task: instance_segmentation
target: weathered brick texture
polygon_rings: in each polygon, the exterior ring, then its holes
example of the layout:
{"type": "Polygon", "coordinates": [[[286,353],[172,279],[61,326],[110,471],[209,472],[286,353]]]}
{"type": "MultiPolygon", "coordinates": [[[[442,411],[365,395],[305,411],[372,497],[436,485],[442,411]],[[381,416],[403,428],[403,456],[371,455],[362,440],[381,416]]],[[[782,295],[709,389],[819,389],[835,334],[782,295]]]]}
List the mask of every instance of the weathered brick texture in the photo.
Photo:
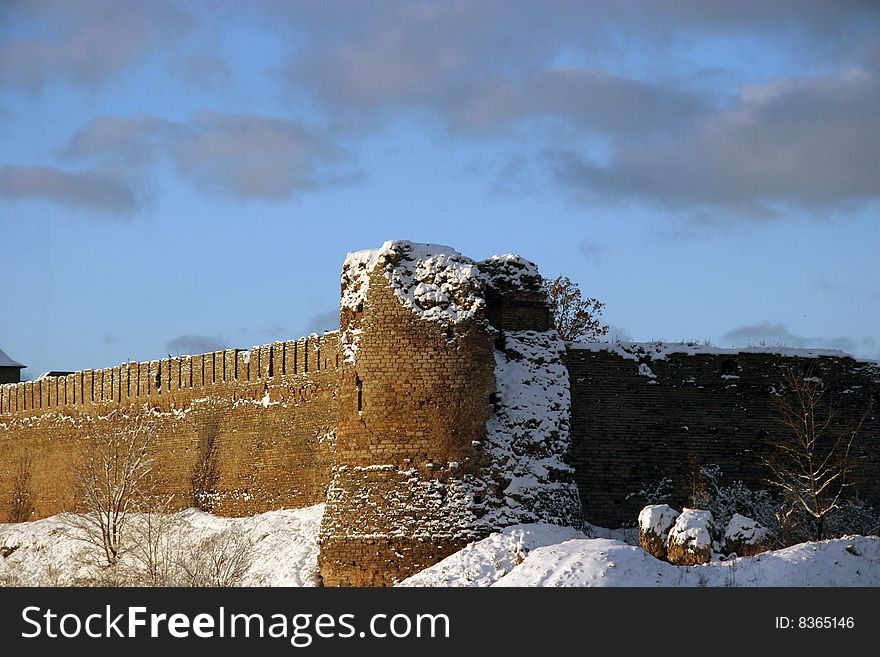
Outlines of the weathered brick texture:
{"type": "Polygon", "coordinates": [[[242,515],[327,501],[321,532],[320,568],[326,585],[388,585],[432,564],[499,525],[539,516],[576,524],[580,513],[572,479],[576,482],[585,519],[608,527],[634,522],[646,500],[638,492],[663,479],[671,479],[672,506],[685,505],[694,468],[717,463],[728,481],[741,480],[753,487],[765,486],[761,457],[778,429],[771,410],[771,392],[788,368],[816,367],[844,421],[854,420],[875,399],[856,446],[860,493],[880,508],[880,366],[843,357],[801,358],[761,352],[632,354],[613,346],[560,346],[554,334],[542,334],[552,323],[535,266],[509,255],[478,263],[463,258],[465,284],[479,287],[479,299],[455,322],[426,318],[403,301],[381,265],[370,272],[361,304],[350,304],[359,292],[343,274],[341,331],[245,350],[231,350],[82,371],[63,377],[0,386],[0,522],[10,514],[20,463],[31,462],[28,493],[34,519],[76,508],[74,473],[80,446],[88,435],[106,433],[117,415],[147,409],[158,427],[152,448],[160,495],[172,494],[178,508],[200,504],[219,514],[242,515]],[[495,374],[522,362],[547,381],[565,380],[565,355],[568,385],[551,402],[560,414],[544,441],[526,414],[517,420],[518,401],[507,399],[495,374]],[[507,476],[504,463],[527,464],[532,451],[537,462],[560,457],[544,480],[531,478],[517,509],[507,485],[530,472],[507,476]],[[556,356],[518,354],[515,349],[555,343],[560,347],[556,356]],[[195,487],[193,478],[211,453],[212,474],[195,487]],[[499,417],[515,423],[499,430],[499,417]],[[508,428],[517,439],[504,443],[508,428]]]}
{"type": "Polygon", "coordinates": [[[140,363],[0,387],[0,520],[5,520],[12,497],[18,465],[24,457],[31,461],[30,501],[35,519],[76,508],[74,470],[83,440],[90,434],[107,433],[120,414],[135,414],[145,408],[155,421],[156,435],[150,447],[160,495],[174,495],[173,504],[179,507],[194,506],[193,473],[207,445],[213,444],[214,476],[203,496],[213,512],[228,515],[244,515],[285,507],[301,507],[323,501],[333,455],[333,434],[336,424],[337,333],[257,347],[250,351],[233,350],[140,363]]]}
{"type": "Polygon", "coordinates": [[[873,396],[875,401],[871,415],[867,417],[856,445],[858,492],[880,508],[880,480],[877,475],[880,450],[880,409],[876,402],[880,396],[880,369],[875,365],[839,357],[806,358],[745,351],[734,354],[705,354],[669,353],[662,359],[643,358],[639,361],[623,357],[613,349],[572,347],[567,351],[572,397],[572,459],[587,521],[603,526],[632,524],[646,501],[638,492],[666,478],[672,479],[670,505],[680,508],[687,503],[693,469],[717,463],[727,483],[740,479],[751,488],[766,488],[767,471],[760,458],[781,428],[774,419],[771,390],[780,388],[786,370],[816,371],[828,389],[828,396],[840,413],[840,421],[858,421],[873,396]]]}
{"type": "Polygon", "coordinates": [[[453,513],[456,507],[443,501],[462,477],[476,472],[482,460],[480,442],[485,435],[494,388],[493,337],[482,312],[460,323],[440,323],[426,319],[400,303],[380,263],[369,274],[369,293],[360,313],[342,308],[342,334],[358,331],[356,361],[344,364],[340,371],[336,461],[321,532],[320,568],[325,585],[388,585],[432,564],[480,535],[453,513]]]}

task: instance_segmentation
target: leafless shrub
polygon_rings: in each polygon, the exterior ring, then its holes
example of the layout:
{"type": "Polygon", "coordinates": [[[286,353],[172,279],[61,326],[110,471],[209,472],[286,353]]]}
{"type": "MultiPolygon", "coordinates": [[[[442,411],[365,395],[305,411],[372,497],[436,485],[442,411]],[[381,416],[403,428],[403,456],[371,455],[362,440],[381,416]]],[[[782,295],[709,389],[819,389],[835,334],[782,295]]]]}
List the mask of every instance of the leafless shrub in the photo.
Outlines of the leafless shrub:
{"type": "Polygon", "coordinates": [[[242,580],[253,560],[253,545],[248,535],[239,530],[231,529],[188,545],[183,558],[178,561],[182,577],[181,585],[199,587],[226,587],[240,585],[242,580]]]}
{"type": "Polygon", "coordinates": [[[130,547],[127,554],[128,559],[125,569],[131,586],[143,586],[158,587],[175,586],[179,584],[179,567],[180,539],[174,521],[174,516],[169,513],[172,497],[163,500],[155,501],[146,509],[130,519],[129,538],[130,547]]]}
{"type": "Polygon", "coordinates": [[[856,494],[849,497],[840,505],[840,509],[830,514],[826,524],[826,533],[831,537],[839,537],[847,534],[872,535],[880,535],[880,516],[871,504],[856,494]]]}
{"type": "Polygon", "coordinates": [[[114,588],[134,586],[127,571],[117,567],[110,567],[90,571],[88,575],[81,575],[74,578],[63,584],[57,584],[57,586],[69,586],[83,588],[114,588]]]}
{"type": "Polygon", "coordinates": [[[95,547],[102,556],[101,561],[107,566],[115,566],[125,549],[126,529],[131,514],[146,508],[152,489],[151,469],[153,465],[147,450],[155,432],[153,421],[145,410],[133,416],[117,413],[109,418],[109,429],[105,431],[93,430],[86,440],[76,472],[78,495],[82,508],[80,513],[71,516],[75,536],[95,547]]]}
{"type": "Polygon", "coordinates": [[[21,574],[15,571],[6,570],[6,571],[0,573],[0,588],[13,587],[22,587],[27,585],[30,583],[25,581],[21,574]]]}
{"type": "Polygon", "coordinates": [[[0,587],[54,587],[65,586],[70,583],[62,577],[61,571],[55,564],[48,564],[35,573],[23,572],[7,569],[3,572],[0,572],[0,587]]]}
{"type": "Polygon", "coordinates": [[[717,463],[698,468],[695,479],[698,483],[691,484],[691,495],[690,502],[693,508],[704,509],[711,512],[719,530],[723,531],[734,514],[738,513],[755,520],[764,527],[770,529],[775,536],[778,526],[778,516],[781,502],[778,495],[767,489],[752,490],[740,480],[734,480],[725,485],[722,481],[723,473],[717,463]]]}

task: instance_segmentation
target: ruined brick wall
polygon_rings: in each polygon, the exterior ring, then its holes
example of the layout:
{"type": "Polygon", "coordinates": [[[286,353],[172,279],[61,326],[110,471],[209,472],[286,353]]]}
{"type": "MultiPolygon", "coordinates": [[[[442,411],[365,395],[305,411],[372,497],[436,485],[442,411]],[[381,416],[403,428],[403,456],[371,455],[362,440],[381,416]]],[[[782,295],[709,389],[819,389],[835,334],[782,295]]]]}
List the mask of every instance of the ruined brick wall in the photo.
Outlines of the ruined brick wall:
{"type": "Polygon", "coordinates": [[[546,295],[535,265],[516,256],[499,256],[477,263],[446,247],[390,241],[377,250],[350,254],[343,269],[341,342],[345,360],[340,376],[337,454],[321,529],[319,566],[326,585],[390,585],[505,525],[540,521],[570,524],[580,523],[580,502],[565,455],[567,451],[569,397],[563,345],[554,331],[548,331],[549,317],[546,295]]]}
{"type": "Polygon", "coordinates": [[[222,515],[246,515],[277,508],[306,506],[323,501],[332,460],[336,410],[336,381],[339,352],[338,332],[258,347],[248,351],[229,350],[75,373],[66,377],[0,386],[0,521],[6,521],[20,463],[30,462],[29,498],[35,519],[75,508],[74,470],[82,442],[89,433],[103,433],[124,414],[132,415],[146,408],[158,431],[150,446],[160,495],[174,494],[173,504],[181,508],[198,504],[222,515]],[[211,476],[202,479],[198,500],[194,500],[193,472],[209,458],[211,476]]]}
{"type": "Polygon", "coordinates": [[[145,408],[157,427],[151,450],[161,495],[174,494],[177,507],[200,505],[220,514],[249,514],[270,509],[328,502],[321,530],[320,568],[327,585],[388,585],[409,575],[499,528],[513,523],[542,521],[577,525],[581,506],[566,462],[570,400],[563,345],[551,329],[545,293],[535,265],[516,256],[500,256],[478,263],[446,247],[395,242],[370,252],[355,276],[349,269],[351,253],[343,271],[340,332],[293,343],[141,363],[0,388],[0,497],[11,510],[19,463],[31,463],[29,493],[34,518],[76,508],[74,474],[80,446],[88,435],[108,433],[121,415],[132,416],[145,408]],[[211,483],[194,489],[193,477],[209,452],[214,457],[211,483]]]}
{"type": "Polygon", "coordinates": [[[479,445],[485,434],[494,388],[492,357],[493,347],[483,308],[460,321],[436,321],[402,304],[384,270],[398,254],[392,252],[364,265],[364,271],[343,281],[342,336],[349,355],[340,372],[336,458],[321,533],[320,568],[325,585],[387,585],[418,571],[464,546],[479,535],[468,530],[467,499],[455,500],[457,484],[477,471],[481,457],[479,445]],[[345,303],[346,297],[362,291],[358,302],[345,303]]]}
{"type": "Polygon", "coordinates": [[[390,585],[505,525],[534,521],[579,526],[583,518],[605,527],[633,523],[645,499],[639,492],[668,477],[674,505],[685,503],[694,469],[715,463],[727,478],[761,488],[766,474],[759,460],[775,429],[770,400],[786,369],[816,365],[844,420],[856,419],[872,397],[876,402],[857,446],[861,494],[880,508],[880,367],[828,354],[807,358],[772,353],[649,345],[563,345],[554,330],[536,265],[512,254],[475,262],[446,247],[389,241],[379,250],[349,254],[342,272],[341,331],[255,348],[137,363],[26,383],[0,385],[0,523],[9,517],[21,463],[30,463],[27,490],[35,519],[76,507],[74,474],[79,448],[87,435],[107,432],[120,415],[146,408],[158,428],[152,447],[160,495],[173,494],[177,507],[200,505],[222,515],[246,515],[273,509],[327,502],[320,533],[320,569],[326,585],[390,585]],[[211,454],[211,476],[194,492],[193,475],[211,454]]]}
{"type": "MultiPolygon", "coordinates": [[[[667,478],[671,479],[672,505],[683,505],[688,498],[692,469],[712,464],[720,466],[726,482],[741,480],[751,488],[766,488],[767,472],[760,459],[772,434],[780,432],[771,405],[771,390],[780,386],[786,369],[805,371],[814,366],[843,420],[852,421],[859,419],[871,398],[880,399],[880,367],[848,358],[827,356],[807,358],[748,351],[721,353],[657,353],[651,347],[627,350],[602,346],[569,345],[568,358],[572,397],[572,459],[586,519],[601,526],[632,524],[646,501],[638,492],[667,478]]],[[[880,410],[875,400],[873,414],[866,419],[857,448],[856,460],[860,464],[859,493],[880,507],[880,410]]]]}
{"type": "Polygon", "coordinates": [[[508,331],[529,330],[543,332],[553,328],[553,319],[542,280],[534,264],[517,256],[506,255],[493,257],[479,263],[485,285],[486,312],[490,324],[501,334],[508,331]]]}

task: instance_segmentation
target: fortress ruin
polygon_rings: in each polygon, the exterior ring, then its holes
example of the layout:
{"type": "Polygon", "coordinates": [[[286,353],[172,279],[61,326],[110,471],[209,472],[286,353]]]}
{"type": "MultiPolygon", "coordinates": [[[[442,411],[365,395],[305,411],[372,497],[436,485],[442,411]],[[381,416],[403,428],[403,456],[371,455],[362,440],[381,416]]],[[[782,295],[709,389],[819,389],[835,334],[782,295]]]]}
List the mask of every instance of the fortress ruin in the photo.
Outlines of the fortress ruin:
{"type": "MultiPolygon", "coordinates": [[[[197,505],[223,515],[246,515],[325,502],[319,563],[325,585],[389,585],[505,525],[538,521],[577,526],[584,520],[609,527],[633,522],[645,500],[638,494],[647,486],[668,478],[676,504],[686,499],[689,466],[718,464],[726,478],[760,488],[764,475],[760,458],[775,430],[770,401],[785,372],[793,368],[821,377],[843,419],[859,415],[880,393],[880,366],[833,351],[760,348],[741,350],[655,343],[564,344],[553,329],[546,296],[536,265],[518,256],[507,255],[476,262],[447,247],[398,241],[348,255],[342,269],[340,330],[258,347],[135,363],[0,386],[0,515],[14,495],[18,463],[30,462],[28,493],[34,519],[76,508],[74,469],[79,441],[146,407],[158,427],[152,448],[159,488],[181,507],[197,505]]],[[[874,505],[880,504],[878,404],[874,404],[858,442],[856,460],[864,474],[858,492],[874,505]]]]}

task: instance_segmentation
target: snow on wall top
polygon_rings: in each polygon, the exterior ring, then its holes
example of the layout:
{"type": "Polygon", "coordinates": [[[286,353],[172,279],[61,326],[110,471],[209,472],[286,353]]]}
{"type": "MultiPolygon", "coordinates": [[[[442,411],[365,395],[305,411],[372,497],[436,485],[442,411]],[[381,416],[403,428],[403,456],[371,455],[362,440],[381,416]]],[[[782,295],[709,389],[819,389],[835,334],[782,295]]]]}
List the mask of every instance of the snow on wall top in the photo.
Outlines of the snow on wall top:
{"type": "Polygon", "coordinates": [[[763,353],[789,357],[804,357],[808,358],[827,357],[852,357],[849,353],[835,349],[823,349],[795,348],[779,346],[727,348],[688,342],[635,342],[617,341],[615,342],[569,343],[569,348],[596,352],[605,351],[616,354],[626,359],[637,361],[646,357],[652,360],[664,360],[669,354],[700,355],[736,355],[742,353],[763,353]]]}
{"type": "Polygon", "coordinates": [[[543,290],[543,280],[535,264],[516,254],[505,254],[494,256],[480,262],[479,266],[485,285],[490,288],[512,289],[520,289],[532,291],[543,290]]]}
{"type": "Polygon", "coordinates": [[[376,265],[384,249],[391,246],[392,242],[387,242],[378,249],[371,249],[352,252],[348,253],[343,264],[341,279],[341,307],[356,311],[362,310],[369,284],[369,274],[376,265]]]}
{"type": "Polygon", "coordinates": [[[401,303],[423,318],[446,323],[458,323],[471,317],[485,305],[480,274],[477,264],[451,247],[402,241],[387,241],[380,248],[349,253],[343,266],[341,307],[357,311],[362,310],[369,284],[369,273],[378,266],[382,266],[385,274],[401,303]]]}

